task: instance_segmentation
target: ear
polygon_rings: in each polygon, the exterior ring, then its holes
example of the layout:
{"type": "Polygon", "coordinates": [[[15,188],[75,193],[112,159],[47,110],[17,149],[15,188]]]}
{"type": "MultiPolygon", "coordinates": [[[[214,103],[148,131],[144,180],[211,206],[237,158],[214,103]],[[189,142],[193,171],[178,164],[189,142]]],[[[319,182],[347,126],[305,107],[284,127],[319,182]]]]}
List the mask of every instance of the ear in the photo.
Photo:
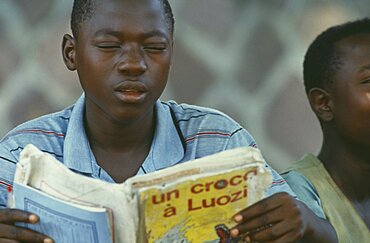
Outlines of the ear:
{"type": "Polygon", "coordinates": [[[310,103],[311,107],[320,120],[324,122],[328,122],[332,120],[333,118],[333,104],[330,95],[326,90],[319,88],[314,88],[309,91],[308,96],[310,103]]]}
{"type": "Polygon", "coordinates": [[[70,35],[69,34],[65,34],[63,37],[62,46],[62,53],[64,62],[67,68],[72,71],[76,70],[75,57],[75,52],[76,42],[74,38],[70,35]]]}

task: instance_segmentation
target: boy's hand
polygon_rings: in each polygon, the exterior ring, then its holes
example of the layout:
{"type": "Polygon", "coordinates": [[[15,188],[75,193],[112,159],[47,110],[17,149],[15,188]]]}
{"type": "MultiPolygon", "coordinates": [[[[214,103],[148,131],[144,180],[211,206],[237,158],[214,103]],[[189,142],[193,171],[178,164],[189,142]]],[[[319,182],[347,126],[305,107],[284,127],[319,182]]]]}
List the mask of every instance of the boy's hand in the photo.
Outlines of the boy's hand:
{"type": "Polygon", "coordinates": [[[39,218],[35,215],[25,211],[15,209],[3,208],[0,211],[0,242],[32,242],[52,243],[53,241],[47,236],[37,232],[17,226],[16,227],[14,223],[21,222],[34,224],[38,222],[39,218]],[[10,241],[5,241],[6,238],[10,241]]]}
{"type": "Polygon", "coordinates": [[[234,216],[234,220],[239,224],[231,230],[232,236],[243,235],[247,242],[255,242],[284,243],[295,242],[303,238],[307,234],[309,234],[310,221],[313,213],[305,204],[295,199],[287,193],[281,192],[264,199],[249,207],[241,211],[234,216]]]}

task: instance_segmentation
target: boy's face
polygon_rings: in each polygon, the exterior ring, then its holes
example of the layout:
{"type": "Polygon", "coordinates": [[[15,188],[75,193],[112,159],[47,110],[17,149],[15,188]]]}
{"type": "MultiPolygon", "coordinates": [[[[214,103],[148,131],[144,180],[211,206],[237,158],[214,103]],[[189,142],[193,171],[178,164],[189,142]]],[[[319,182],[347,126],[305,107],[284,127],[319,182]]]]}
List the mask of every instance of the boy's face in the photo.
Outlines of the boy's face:
{"type": "Polygon", "coordinates": [[[336,46],[340,54],[342,64],[339,68],[334,77],[334,81],[330,89],[330,93],[333,103],[333,120],[335,128],[339,135],[348,142],[354,145],[369,148],[370,144],[370,57],[370,34],[359,34],[339,41],[336,46]]]}
{"type": "Polygon", "coordinates": [[[163,10],[158,0],[103,0],[98,2],[91,18],[83,23],[79,29],[74,48],[74,65],[77,70],[82,87],[85,91],[87,112],[91,112],[95,115],[101,115],[116,122],[126,122],[139,119],[152,114],[153,105],[162,93],[166,85],[170,67],[172,54],[172,33],[165,21],[163,10]]]}

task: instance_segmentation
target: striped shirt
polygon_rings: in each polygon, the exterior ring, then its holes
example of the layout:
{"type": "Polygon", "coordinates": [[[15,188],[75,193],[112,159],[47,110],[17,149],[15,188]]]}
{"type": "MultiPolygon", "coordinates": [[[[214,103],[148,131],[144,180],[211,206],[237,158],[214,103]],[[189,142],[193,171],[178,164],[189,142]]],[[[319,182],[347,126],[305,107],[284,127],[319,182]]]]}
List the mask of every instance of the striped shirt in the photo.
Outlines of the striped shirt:
{"type": "MultiPolygon", "coordinates": [[[[173,101],[163,102],[157,101],[155,105],[156,119],[156,129],[150,151],[137,173],[142,174],[151,172],[180,163],[212,154],[229,149],[244,146],[257,146],[252,136],[242,127],[228,116],[217,110],[184,104],[178,104],[173,101]]],[[[90,147],[83,123],[84,105],[85,99],[83,94],[75,104],[59,112],[46,115],[24,123],[11,130],[0,142],[0,207],[5,207],[6,205],[8,191],[11,190],[16,165],[21,151],[27,144],[32,143],[41,150],[52,155],[62,163],[75,172],[91,177],[110,182],[114,182],[107,172],[97,163],[90,147]]],[[[267,195],[282,191],[286,191],[293,195],[292,191],[283,179],[272,169],[273,175],[273,181],[267,195]]]]}

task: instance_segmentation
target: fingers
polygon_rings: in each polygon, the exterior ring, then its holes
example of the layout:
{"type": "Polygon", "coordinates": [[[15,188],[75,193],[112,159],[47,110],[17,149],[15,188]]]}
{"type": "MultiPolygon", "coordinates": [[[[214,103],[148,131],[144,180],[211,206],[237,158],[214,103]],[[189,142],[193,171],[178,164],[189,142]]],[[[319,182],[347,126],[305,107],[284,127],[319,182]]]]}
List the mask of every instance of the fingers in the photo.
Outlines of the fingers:
{"type": "Polygon", "coordinates": [[[5,239],[0,239],[0,243],[22,243],[20,241],[5,239]]]}
{"type": "Polygon", "coordinates": [[[297,242],[300,238],[301,240],[302,236],[296,232],[290,231],[282,235],[277,237],[273,239],[263,240],[264,237],[260,236],[257,237],[256,235],[249,236],[250,238],[249,242],[254,242],[273,243],[290,243],[297,242]]]}
{"type": "Polygon", "coordinates": [[[245,209],[239,212],[234,218],[237,222],[240,222],[244,220],[242,219],[246,219],[250,220],[261,215],[265,214],[270,211],[272,210],[276,210],[277,208],[282,207],[287,200],[293,200],[293,199],[288,193],[282,192],[273,195],[260,201],[245,209]]]}
{"type": "Polygon", "coordinates": [[[47,236],[37,232],[13,225],[18,222],[29,223],[33,224],[38,222],[39,219],[37,215],[21,210],[5,208],[1,208],[0,211],[0,242],[14,243],[15,242],[35,242],[52,243],[53,241],[47,236]]]}
{"type": "MultiPolygon", "coordinates": [[[[270,224],[269,224],[256,228],[246,231],[240,228],[243,228],[241,227],[236,227],[231,230],[230,233],[232,237],[239,237],[237,236],[241,235],[241,237],[246,236],[245,239],[247,239],[251,237],[249,236],[256,234],[254,233],[260,232],[268,228],[270,228],[274,225],[270,224]]],[[[247,241],[248,243],[248,240],[247,241]]]]}
{"type": "Polygon", "coordinates": [[[251,232],[258,229],[263,228],[276,223],[276,222],[280,221],[280,219],[277,214],[276,212],[273,212],[269,214],[264,214],[250,220],[238,222],[241,223],[236,227],[240,233],[246,233],[251,232]]]}
{"type": "MultiPolygon", "coordinates": [[[[269,225],[282,225],[278,223],[283,221],[288,219],[289,220],[289,224],[285,223],[285,227],[291,228],[288,226],[292,225],[293,221],[296,222],[295,218],[292,218],[286,214],[286,212],[285,207],[280,207],[279,210],[274,210],[266,212],[255,217],[251,219],[245,218],[247,217],[242,217],[242,220],[237,222],[240,224],[236,227],[239,231],[239,232],[244,233],[250,232],[257,229],[264,228],[269,225]]],[[[287,210],[292,210],[290,206],[287,210]]]]}
{"type": "Polygon", "coordinates": [[[19,241],[23,242],[46,243],[52,243],[53,241],[48,237],[47,236],[28,229],[23,228],[10,225],[2,224],[4,225],[1,225],[0,235],[0,239],[10,239],[19,241]]]}
{"type": "MultiPolygon", "coordinates": [[[[260,230],[256,231],[250,233],[249,236],[253,241],[262,242],[267,242],[273,240],[278,240],[285,237],[288,234],[291,238],[291,234],[289,234],[289,233],[293,231],[294,227],[293,225],[288,226],[283,223],[280,222],[272,225],[269,227],[265,227],[260,230]]],[[[290,242],[288,241],[283,241],[286,242],[290,242]]]]}
{"type": "Polygon", "coordinates": [[[15,222],[33,223],[37,223],[38,221],[38,216],[22,210],[13,209],[3,208],[4,209],[0,209],[0,223],[11,224],[12,224],[15,222]]]}
{"type": "Polygon", "coordinates": [[[234,220],[238,223],[230,232],[233,237],[240,235],[245,235],[252,240],[252,242],[291,242],[292,239],[296,240],[303,236],[306,228],[302,208],[298,202],[293,197],[286,193],[278,193],[255,204],[250,207],[243,210],[238,214],[234,216],[234,220]]]}

